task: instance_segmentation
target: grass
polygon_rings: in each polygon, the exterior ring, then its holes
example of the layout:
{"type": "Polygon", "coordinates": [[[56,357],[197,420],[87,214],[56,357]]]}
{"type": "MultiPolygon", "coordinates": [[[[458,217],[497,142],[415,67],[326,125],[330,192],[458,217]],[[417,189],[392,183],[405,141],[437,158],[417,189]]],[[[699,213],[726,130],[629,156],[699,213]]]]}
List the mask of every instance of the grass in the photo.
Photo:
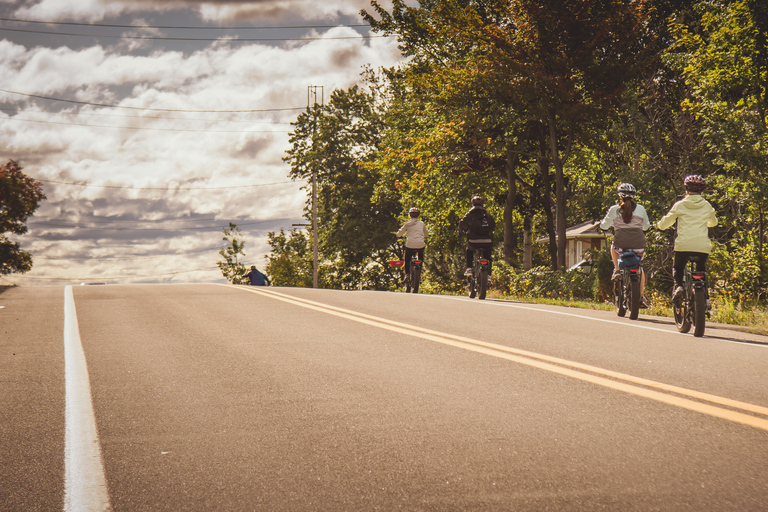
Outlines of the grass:
{"type": "MultiPolygon", "coordinates": [[[[746,332],[763,335],[768,335],[768,306],[761,304],[745,304],[722,297],[713,299],[713,306],[708,322],[737,326],[746,332]]],[[[504,295],[493,290],[489,290],[488,298],[494,298],[541,304],[597,310],[612,311],[616,308],[612,303],[588,300],[552,298],[525,297],[504,295]]],[[[653,294],[648,294],[650,308],[642,310],[642,314],[651,316],[672,317],[673,315],[669,297],[653,294]]]]}

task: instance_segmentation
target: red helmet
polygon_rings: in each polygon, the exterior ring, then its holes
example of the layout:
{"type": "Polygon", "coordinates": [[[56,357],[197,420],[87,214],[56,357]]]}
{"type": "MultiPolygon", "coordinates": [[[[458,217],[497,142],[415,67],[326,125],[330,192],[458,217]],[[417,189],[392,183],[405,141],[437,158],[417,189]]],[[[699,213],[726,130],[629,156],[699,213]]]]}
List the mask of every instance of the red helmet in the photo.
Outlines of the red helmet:
{"type": "Polygon", "coordinates": [[[688,175],[684,180],[684,184],[687,191],[696,193],[704,190],[705,186],[705,181],[701,176],[697,175],[688,175]]]}

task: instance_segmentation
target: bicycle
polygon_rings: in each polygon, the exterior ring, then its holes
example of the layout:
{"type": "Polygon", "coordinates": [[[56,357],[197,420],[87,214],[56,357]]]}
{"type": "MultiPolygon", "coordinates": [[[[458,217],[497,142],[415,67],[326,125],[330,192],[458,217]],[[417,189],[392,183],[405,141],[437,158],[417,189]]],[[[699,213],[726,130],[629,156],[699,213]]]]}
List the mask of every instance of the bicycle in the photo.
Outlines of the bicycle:
{"type": "Polygon", "coordinates": [[[476,253],[479,251],[475,251],[475,253],[473,268],[471,275],[467,277],[467,282],[469,298],[474,298],[477,296],[479,300],[484,300],[486,297],[490,267],[490,263],[488,259],[481,257],[476,253]]]}
{"type": "Polygon", "coordinates": [[[618,316],[624,317],[628,310],[630,314],[629,318],[633,320],[638,318],[641,301],[641,281],[643,273],[640,256],[633,251],[624,251],[619,258],[619,267],[621,271],[621,279],[614,279],[614,302],[618,316]]]}
{"type": "Polygon", "coordinates": [[[706,272],[694,270],[694,262],[690,259],[686,265],[684,276],[683,297],[672,304],[675,322],[680,333],[688,333],[693,325],[694,328],[694,337],[701,337],[704,335],[708,305],[707,293],[706,272]]]}
{"type": "Polygon", "coordinates": [[[422,261],[418,259],[418,253],[414,252],[411,257],[409,273],[405,278],[405,293],[418,293],[422,268],[422,261]]]}

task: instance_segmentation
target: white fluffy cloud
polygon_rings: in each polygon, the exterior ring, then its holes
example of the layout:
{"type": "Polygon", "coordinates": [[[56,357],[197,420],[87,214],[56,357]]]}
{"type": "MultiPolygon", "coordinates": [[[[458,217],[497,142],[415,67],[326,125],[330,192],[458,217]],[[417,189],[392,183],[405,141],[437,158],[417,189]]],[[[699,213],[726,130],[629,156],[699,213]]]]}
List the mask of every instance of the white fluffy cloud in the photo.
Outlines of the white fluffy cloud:
{"type": "MultiPolygon", "coordinates": [[[[263,266],[263,255],[269,252],[265,233],[300,221],[306,198],[303,184],[288,181],[288,166],[283,162],[291,123],[306,105],[308,85],[323,85],[326,99],[332,90],[355,85],[364,66],[392,66],[401,59],[394,40],[386,38],[362,39],[353,28],[339,27],[310,35],[321,39],[287,42],[278,46],[251,42],[209,42],[188,50],[154,48],[143,42],[141,52],[121,41],[85,46],[0,40],[0,89],[26,94],[0,93],[0,158],[20,160],[27,174],[43,181],[48,198],[29,224],[31,232],[17,239],[36,261],[32,272],[8,280],[26,285],[59,283],[51,278],[96,281],[118,277],[125,282],[223,280],[214,267],[222,241],[221,229],[231,220],[240,225],[246,237],[246,263],[263,266]],[[190,112],[198,110],[251,110],[237,113],[190,112]],[[33,96],[74,100],[63,103],[33,96]],[[109,108],[92,103],[132,108],[109,108]]],[[[13,11],[20,18],[96,20],[132,9],[146,19],[157,9],[198,6],[202,17],[222,20],[248,12],[316,6],[314,2],[287,1],[202,4],[195,2],[138,2],[45,0],[13,11]]],[[[318,15],[358,11],[366,2],[343,0],[314,9],[318,15]]]]}

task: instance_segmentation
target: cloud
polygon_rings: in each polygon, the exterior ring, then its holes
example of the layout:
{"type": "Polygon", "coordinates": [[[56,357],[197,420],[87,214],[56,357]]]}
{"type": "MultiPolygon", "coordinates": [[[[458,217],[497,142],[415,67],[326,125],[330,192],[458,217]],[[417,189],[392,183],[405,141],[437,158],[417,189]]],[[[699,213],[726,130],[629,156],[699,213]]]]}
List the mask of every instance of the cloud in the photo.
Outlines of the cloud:
{"type": "MultiPolygon", "coordinates": [[[[361,9],[371,9],[370,0],[341,0],[318,2],[314,0],[238,0],[224,1],[174,0],[127,0],[123,1],[109,0],[42,0],[35,3],[27,2],[16,11],[15,15],[22,19],[96,22],[124,14],[141,13],[148,10],[162,12],[192,10],[196,12],[202,20],[222,23],[233,21],[242,22],[246,20],[277,21],[288,19],[336,19],[340,16],[357,16],[361,9]]],[[[391,2],[381,2],[387,7],[391,2]]]]}
{"type": "MultiPolygon", "coordinates": [[[[118,277],[124,282],[141,282],[194,280],[223,281],[220,272],[214,268],[222,242],[221,230],[230,220],[241,226],[246,240],[246,263],[264,266],[262,256],[270,252],[265,233],[301,222],[306,200],[305,184],[288,180],[288,166],[281,160],[289,146],[290,124],[307,105],[307,86],[323,85],[326,101],[335,88],[347,88],[359,82],[363,66],[392,66],[401,59],[394,40],[386,38],[364,39],[351,27],[339,27],[305,34],[319,39],[272,44],[248,42],[210,42],[172,50],[158,44],[136,50],[122,42],[81,47],[0,40],[0,89],[40,96],[132,108],[116,108],[57,101],[0,92],[0,158],[20,160],[27,174],[43,181],[47,198],[30,223],[30,232],[17,239],[37,262],[27,276],[12,276],[11,281],[26,284],[50,284],[52,278],[74,279],[118,277]],[[244,112],[194,112],[236,110],[244,112]]],[[[75,2],[44,1],[26,6],[28,16],[90,19],[134,10],[144,20],[164,10],[201,5],[195,2],[154,2],[152,11],[142,2],[83,2],[89,8],[76,13],[75,2]]],[[[238,9],[285,9],[313,5],[306,2],[246,2],[225,4],[228,10],[206,14],[221,19],[238,9]]],[[[362,2],[342,1],[319,8],[319,17],[332,11],[351,12],[362,2]]]]}

